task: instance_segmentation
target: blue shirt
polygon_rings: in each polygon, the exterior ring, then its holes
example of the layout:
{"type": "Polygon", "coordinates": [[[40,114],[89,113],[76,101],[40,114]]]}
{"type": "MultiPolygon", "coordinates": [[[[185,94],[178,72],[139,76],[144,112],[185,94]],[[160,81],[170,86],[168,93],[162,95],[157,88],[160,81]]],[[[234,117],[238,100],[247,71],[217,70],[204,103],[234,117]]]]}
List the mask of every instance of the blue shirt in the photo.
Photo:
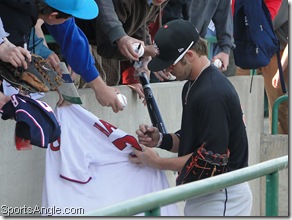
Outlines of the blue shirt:
{"type": "Polygon", "coordinates": [[[67,62],[76,73],[82,76],[82,77],[86,82],[90,82],[99,76],[99,73],[94,64],[94,60],[90,52],[89,43],[86,37],[82,31],[78,27],[75,23],[74,18],[71,18],[61,24],[57,25],[50,25],[46,24],[47,29],[59,45],[61,48],[61,52],[67,62]]]}
{"type": "Polygon", "coordinates": [[[48,47],[43,44],[44,38],[39,38],[35,33],[34,26],[31,31],[29,39],[28,50],[35,54],[42,56],[45,59],[47,59],[49,55],[50,55],[54,52],[48,48],[48,47]]]}

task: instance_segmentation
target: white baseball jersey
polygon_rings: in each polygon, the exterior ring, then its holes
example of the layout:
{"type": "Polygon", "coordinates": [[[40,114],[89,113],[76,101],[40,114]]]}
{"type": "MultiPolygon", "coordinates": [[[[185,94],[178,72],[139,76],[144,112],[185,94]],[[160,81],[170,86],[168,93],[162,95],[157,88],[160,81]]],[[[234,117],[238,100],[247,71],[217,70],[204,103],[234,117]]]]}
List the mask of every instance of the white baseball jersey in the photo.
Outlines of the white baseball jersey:
{"type": "MultiPolygon", "coordinates": [[[[77,104],[63,107],[56,108],[55,113],[61,125],[61,138],[49,146],[46,153],[46,169],[43,193],[43,202],[42,207],[46,207],[50,210],[57,208],[62,211],[59,213],[46,213],[50,215],[72,215],[81,213],[72,213],[67,210],[76,210],[81,207],[86,212],[91,211],[111,205],[136,197],[164,189],[169,187],[167,179],[163,171],[161,171],[147,167],[141,167],[130,162],[128,157],[134,148],[141,149],[136,139],[132,136],[112,125],[100,119],[77,104]]],[[[161,208],[161,216],[178,216],[179,214],[176,204],[172,204],[161,208]]]]}

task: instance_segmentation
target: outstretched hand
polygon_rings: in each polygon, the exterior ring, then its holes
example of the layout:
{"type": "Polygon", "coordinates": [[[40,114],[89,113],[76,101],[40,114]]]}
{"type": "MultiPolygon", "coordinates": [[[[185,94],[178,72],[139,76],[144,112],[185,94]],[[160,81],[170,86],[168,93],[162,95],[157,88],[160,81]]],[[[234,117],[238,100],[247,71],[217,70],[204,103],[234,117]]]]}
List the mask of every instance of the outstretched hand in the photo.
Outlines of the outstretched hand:
{"type": "Polygon", "coordinates": [[[118,92],[119,94],[120,92],[117,88],[113,87],[107,86],[101,78],[99,75],[97,78],[92,81],[88,83],[93,90],[94,90],[97,101],[103,106],[107,106],[112,108],[112,110],[116,113],[123,110],[124,109],[121,102],[119,100],[117,96],[118,92]]]}
{"type": "Polygon", "coordinates": [[[141,84],[142,83],[137,83],[133,84],[128,84],[127,86],[131,88],[132,90],[138,94],[139,99],[142,99],[142,103],[146,106],[147,103],[146,102],[144,93],[143,88],[141,84]]]}

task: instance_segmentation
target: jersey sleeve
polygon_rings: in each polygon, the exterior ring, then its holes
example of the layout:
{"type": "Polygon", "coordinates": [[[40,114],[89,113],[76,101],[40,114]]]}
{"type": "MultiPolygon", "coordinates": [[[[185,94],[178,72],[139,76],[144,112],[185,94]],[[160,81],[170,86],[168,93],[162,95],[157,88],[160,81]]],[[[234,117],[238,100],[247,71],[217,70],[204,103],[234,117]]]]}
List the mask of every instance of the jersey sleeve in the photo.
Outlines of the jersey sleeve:
{"type": "Polygon", "coordinates": [[[89,126],[84,126],[84,124],[87,124],[86,118],[82,117],[82,115],[77,115],[81,113],[75,108],[80,106],[70,105],[72,106],[58,108],[58,106],[55,110],[55,114],[61,126],[61,136],[57,147],[50,147],[51,153],[56,158],[58,158],[58,167],[56,171],[60,177],[66,180],[74,182],[81,184],[85,184],[89,182],[92,178],[92,174],[89,168],[90,164],[92,161],[90,149],[87,144],[91,144],[89,136],[85,135],[89,132],[89,126]],[[82,127],[82,133],[80,133],[80,127],[82,127]]]}

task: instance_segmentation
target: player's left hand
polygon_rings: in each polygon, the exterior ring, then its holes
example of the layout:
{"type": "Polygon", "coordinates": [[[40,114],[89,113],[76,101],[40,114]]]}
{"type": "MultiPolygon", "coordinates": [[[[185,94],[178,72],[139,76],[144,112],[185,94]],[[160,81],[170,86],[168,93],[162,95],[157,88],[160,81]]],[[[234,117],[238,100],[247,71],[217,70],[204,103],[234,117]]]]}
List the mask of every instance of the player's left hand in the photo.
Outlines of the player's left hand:
{"type": "Polygon", "coordinates": [[[156,150],[149,148],[143,145],[141,145],[141,146],[143,150],[141,151],[134,149],[133,154],[136,156],[129,155],[129,160],[133,163],[141,166],[142,165],[154,168],[159,169],[159,158],[160,158],[156,150]]]}

